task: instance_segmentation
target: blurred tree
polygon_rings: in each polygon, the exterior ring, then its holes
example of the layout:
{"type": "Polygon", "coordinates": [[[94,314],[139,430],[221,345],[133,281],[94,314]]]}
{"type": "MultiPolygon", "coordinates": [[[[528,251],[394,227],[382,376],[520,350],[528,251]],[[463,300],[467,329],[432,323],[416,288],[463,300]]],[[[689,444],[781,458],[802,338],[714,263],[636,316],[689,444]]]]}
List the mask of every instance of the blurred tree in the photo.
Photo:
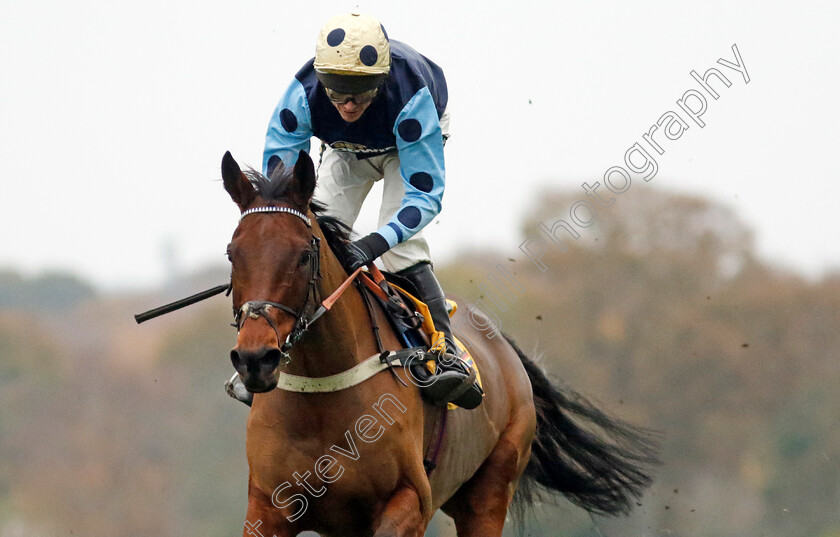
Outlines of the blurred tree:
{"type": "Polygon", "coordinates": [[[19,470],[27,461],[27,444],[20,439],[23,432],[32,426],[42,414],[42,409],[37,403],[45,398],[57,384],[59,369],[55,355],[55,348],[51,346],[35,321],[26,316],[6,314],[0,314],[0,522],[3,512],[10,510],[11,494],[14,484],[19,478],[19,470]]]}
{"type": "Polygon", "coordinates": [[[81,301],[93,298],[95,294],[92,286],[73,275],[65,273],[50,273],[32,278],[25,278],[15,271],[3,269],[0,273],[0,310],[26,309],[38,311],[65,310],[76,305],[81,301]]]}
{"type": "MultiPolygon", "coordinates": [[[[523,226],[523,233],[535,246],[542,239],[546,249],[540,259],[545,271],[520,251],[512,257],[467,251],[439,271],[448,289],[499,314],[503,330],[513,335],[527,352],[547,352],[543,365],[573,386],[604,401],[606,408],[621,408],[621,416],[666,430],[665,461],[658,483],[645,502],[660,506],[657,514],[646,508],[628,521],[604,522],[624,534],[644,533],[652,524],[676,534],[675,528],[687,527],[691,512],[705,511],[704,536],[736,537],[764,529],[768,536],[814,535],[818,528],[830,528],[837,515],[836,479],[822,479],[829,498],[801,512],[810,522],[801,533],[784,532],[768,513],[782,510],[780,495],[765,491],[767,485],[808,502],[811,493],[803,484],[792,489],[786,473],[773,480],[775,460],[767,455],[779,441],[777,435],[791,434],[789,421],[770,434],[769,426],[802,392],[804,386],[827,374],[837,375],[840,338],[835,321],[840,317],[840,290],[835,280],[812,284],[761,263],[754,255],[752,234],[731,210],[710,201],[646,188],[627,192],[608,209],[600,209],[593,227],[576,226],[568,212],[579,196],[546,192],[523,226]],[[485,299],[489,291],[501,296],[487,277],[499,263],[512,272],[525,291],[501,306],[485,299]],[[554,229],[566,248],[556,246],[541,229],[554,229]],[[556,227],[562,219],[578,236],[556,227]],[[692,506],[679,514],[676,505],[692,506]]],[[[794,432],[788,448],[804,450],[807,436],[794,432]]],[[[809,464],[816,464],[809,477],[816,479],[820,462],[807,443],[809,464]]],[[[840,404],[820,406],[837,422],[840,417],[840,404]]]]}

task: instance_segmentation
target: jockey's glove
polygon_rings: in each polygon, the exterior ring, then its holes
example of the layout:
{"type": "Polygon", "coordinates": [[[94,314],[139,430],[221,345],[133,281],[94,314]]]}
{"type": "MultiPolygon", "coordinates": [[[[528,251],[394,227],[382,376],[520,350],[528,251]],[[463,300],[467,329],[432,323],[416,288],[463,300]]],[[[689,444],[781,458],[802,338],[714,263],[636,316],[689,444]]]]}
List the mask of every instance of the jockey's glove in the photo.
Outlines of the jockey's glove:
{"type": "Polygon", "coordinates": [[[351,273],[360,267],[370,263],[390,249],[390,246],[384,237],[378,233],[374,232],[358,240],[348,244],[347,270],[351,273]]]}

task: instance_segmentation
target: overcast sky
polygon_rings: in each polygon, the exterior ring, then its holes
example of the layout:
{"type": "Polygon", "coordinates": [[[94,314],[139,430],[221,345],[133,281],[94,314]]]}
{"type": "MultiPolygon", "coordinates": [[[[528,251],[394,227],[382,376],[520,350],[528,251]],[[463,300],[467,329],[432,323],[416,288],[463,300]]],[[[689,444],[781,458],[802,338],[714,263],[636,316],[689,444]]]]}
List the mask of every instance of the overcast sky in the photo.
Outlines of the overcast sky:
{"type": "MultiPolygon", "coordinates": [[[[316,33],[331,15],[356,8],[379,17],[391,37],[408,43],[444,67],[449,84],[453,137],[447,145],[447,187],[442,214],[429,232],[435,259],[446,260],[461,244],[494,246],[520,256],[518,223],[538,201],[545,186],[582,191],[580,183],[599,181],[610,167],[623,164],[625,151],[642,138],[666,111],[684,113],[676,103],[686,91],[702,89],[689,73],[716,67],[730,79],[730,88],[712,80],[720,99],[708,99],[703,128],[692,121],[677,141],[660,138],[664,155],[655,155],[659,170],[649,185],[634,174],[631,188],[659,187],[706,196],[734,208],[755,231],[763,258],[814,276],[840,265],[840,182],[837,178],[840,107],[838,8],[836,2],[594,2],[590,1],[502,2],[403,1],[339,2],[219,1],[3,0],[0,6],[0,153],[3,187],[0,197],[0,265],[32,273],[66,268],[109,288],[143,287],[160,283],[166,276],[165,250],[171,249],[176,269],[186,271],[221,260],[239,213],[218,181],[221,156],[229,149],[241,164],[259,167],[267,123],[279,97],[299,67],[313,55],[316,33]],[[732,46],[736,44],[750,80],[716,60],[736,61],[732,46]]],[[[374,206],[356,225],[363,233],[374,230],[374,206]]]]}

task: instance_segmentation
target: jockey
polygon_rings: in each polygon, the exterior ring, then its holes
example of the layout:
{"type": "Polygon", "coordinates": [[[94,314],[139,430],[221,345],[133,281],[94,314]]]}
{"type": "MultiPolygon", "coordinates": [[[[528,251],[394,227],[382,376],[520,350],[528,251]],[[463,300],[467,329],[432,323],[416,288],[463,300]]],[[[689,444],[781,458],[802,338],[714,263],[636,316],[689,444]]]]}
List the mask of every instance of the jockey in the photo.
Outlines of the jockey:
{"type": "Polygon", "coordinates": [[[349,244],[349,272],[380,257],[386,268],[410,280],[428,305],[436,329],[444,333],[447,347],[438,356],[434,378],[424,366],[411,368],[425,396],[435,404],[453,403],[463,408],[474,408],[481,403],[483,392],[475,381],[475,372],[457,356],[444,294],[433,272],[428,244],[420,231],[440,212],[444,186],[444,141],[448,137],[447,88],[442,69],[404,43],[391,40],[378,20],[370,16],[354,13],[335,16],[322,28],[317,40],[315,56],[300,69],[272,115],[267,132],[262,172],[269,177],[282,158],[309,149],[313,135],[322,141],[314,199],[326,207],[326,213],[352,227],[373,183],[383,179],[383,196],[379,216],[379,229],[349,244]]]}

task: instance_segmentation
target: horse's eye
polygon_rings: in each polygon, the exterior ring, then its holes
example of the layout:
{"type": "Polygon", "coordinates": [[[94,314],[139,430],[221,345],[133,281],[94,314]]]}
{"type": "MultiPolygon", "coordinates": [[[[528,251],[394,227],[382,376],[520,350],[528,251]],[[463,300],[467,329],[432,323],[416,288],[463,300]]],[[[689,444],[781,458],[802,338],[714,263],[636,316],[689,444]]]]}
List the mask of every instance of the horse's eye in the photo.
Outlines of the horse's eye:
{"type": "Polygon", "coordinates": [[[311,253],[312,252],[308,251],[302,254],[299,264],[301,266],[303,266],[309,263],[311,259],[311,253]]]}
{"type": "Polygon", "coordinates": [[[231,251],[231,246],[229,243],[226,248],[225,254],[228,260],[228,261],[232,262],[231,251]]]}

